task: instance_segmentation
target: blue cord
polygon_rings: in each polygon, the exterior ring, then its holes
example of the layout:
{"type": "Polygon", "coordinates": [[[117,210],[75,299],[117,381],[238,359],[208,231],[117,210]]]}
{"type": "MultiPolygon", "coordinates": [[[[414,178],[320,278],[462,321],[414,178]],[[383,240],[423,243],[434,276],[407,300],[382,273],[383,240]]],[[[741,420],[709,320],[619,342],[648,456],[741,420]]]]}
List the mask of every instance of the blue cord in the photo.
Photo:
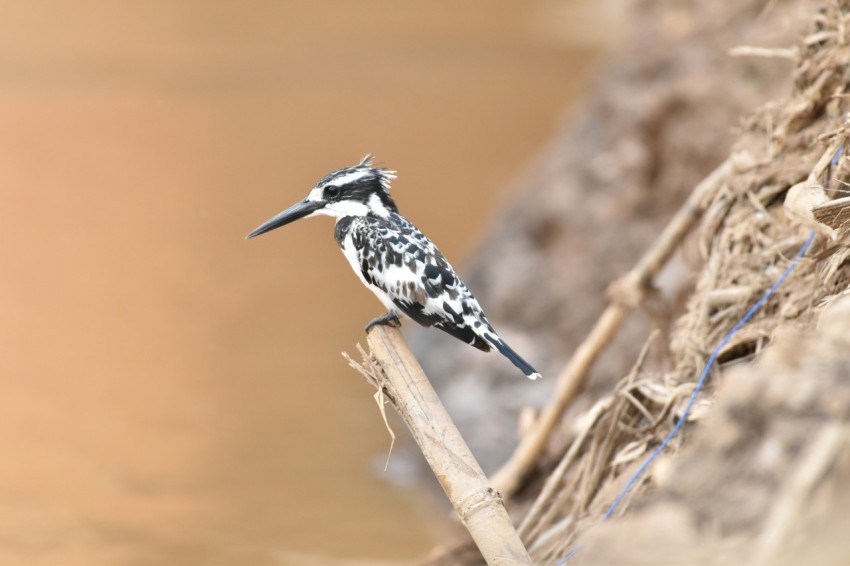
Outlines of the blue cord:
{"type": "Polygon", "coordinates": [[[623,498],[646,469],[667,446],[682,427],[706,381],[710,370],[722,349],[731,339],[750,319],[776,291],[796,266],[799,260],[808,249],[814,238],[815,234],[813,230],[791,263],[773,285],[730,331],[726,334],[709,358],[685,409],[674,427],[664,440],[633,475],[601,519],[600,523],[608,519],[613,513],[623,498]]]}
{"type": "MultiPolygon", "coordinates": [[[[672,430],[663,441],[632,476],[597,524],[598,525],[609,519],[628,492],[648,467],[667,446],[680,430],[686,421],[692,408],[706,381],[710,370],[722,349],[731,339],[753,316],[776,291],[793,270],[801,258],[809,248],[815,236],[816,231],[812,230],[807,239],[792,261],[782,274],[772,286],[730,331],[726,334],[709,358],[693,392],[680,418],[672,430]]],[[[823,185],[825,188],[832,174],[832,170],[837,164],[846,147],[841,145],[837,150],[830,163],[823,185]]],[[[582,548],[580,544],[565,557],[558,562],[556,566],[561,566],[567,563],[582,548]]]]}
{"type": "MultiPolygon", "coordinates": [[[[798,262],[808,249],[813,241],[815,234],[813,230],[790,264],[772,286],[750,309],[744,316],[724,337],[712,353],[708,360],[693,392],[681,416],[674,427],[663,441],[632,476],[597,524],[602,523],[610,518],[625,496],[649,466],[661,453],[680,430],[684,424],[698,396],[701,392],[707,379],[710,370],[722,349],[731,339],[753,316],[776,291],[796,266],[798,262]]],[[[565,565],[581,548],[580,544],[564,558],[558,562],[557,566],[565,565]]],[[[833,165],[840,155],[841,149],[834,158],[833,165]]]]}

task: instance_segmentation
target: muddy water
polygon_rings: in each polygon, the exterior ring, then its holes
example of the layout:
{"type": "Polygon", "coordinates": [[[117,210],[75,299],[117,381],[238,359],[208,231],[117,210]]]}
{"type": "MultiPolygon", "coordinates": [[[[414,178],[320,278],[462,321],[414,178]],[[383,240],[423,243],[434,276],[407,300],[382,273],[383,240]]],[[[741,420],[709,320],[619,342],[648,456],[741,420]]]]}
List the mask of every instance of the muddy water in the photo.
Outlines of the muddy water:
{"type": "Polygon", "coordinates": [[[571,24],[586,32],[597,12],[578,2],[298,3],[117,2],[7,2],[0,25],[0,326],[0,534],[0,562],[53,564],[304,563],[317,556],[393,559],[416,556],[435,542],[443,517],[424,497],[383,480],[374,462],[388,442],[367,386],[344,365],[339,353],[362,339],[362,324],[381,309],[356,281],[333,243],[330,220],[311,220],[245,243],[244,234],[304,194],[318,177],[371,151],[401,174],[394,191],[402,208],[459,264],[511,178],[547,138],[567,101],[578,93],[599,45],[570,43],[571,24]]]}

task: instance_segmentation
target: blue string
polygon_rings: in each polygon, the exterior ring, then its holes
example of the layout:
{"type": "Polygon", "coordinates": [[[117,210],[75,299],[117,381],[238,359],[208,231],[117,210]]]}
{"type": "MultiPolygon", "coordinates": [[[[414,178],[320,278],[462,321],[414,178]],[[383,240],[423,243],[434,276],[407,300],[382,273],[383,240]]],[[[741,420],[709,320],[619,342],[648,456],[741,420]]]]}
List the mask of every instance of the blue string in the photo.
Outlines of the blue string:
{"type": "Polygon", "coordinates": [[[776,291],[796,266],[799,260],[808,249],[814,238],[815,234],[813,230],[791,263],[773,285],[730,331],[722,339],[709,358],[685,409],[674,427],[664,440],[633,475],[601,519],[600,523],[608,519],[613,513],[623,498],[640,477],[646,469],[665,448],[681,429],[706,381],[710,370],[722,349],[731,339],[750,319],[776,291]]]}
{"type": "MultiPolygon", "coordinates": [[[[663,441],[632,476],[597,524],[601,524],[611,516],[627,493],[653,461],[664,450],[686,422],[690,412],[707,379],[710,370],[722,349],[731,339],[753,316],[776,291],[793,270],[799,261],[809,248],[815,236],[816,231],[812,230],[807,239],[789,265],[773,285],[730,331],[726,334],[710,356],[682,414],[672,430],[663,441]]],[[[845,147],[841,145],[831,160],[822,186],[826,187],[834,168],[844,152],[845,147]]],[[[583,547],[580,543],[565,557],[558,562],[556,566],[561,566],[567,563],[583,547]]]]}
{"type": "MultiPolygon", "coordinates": [[[[635,483],[639,480],[643,473],[668,445],[677,434],[685,423],[690,412],[707,379],[710,370],[722,349],[731,339],[753,316],[776,291],[793,270],[801,258],[809,248],[815,236],[815,231],[813,230],[790,264],[772,286],[750,309],[744,316],[724,337],[712,353],[708,360],[683,412],[674,427],[663,441],[632,476],[597,524],[603,523],[610,517],[635,483]]],[[[558,562],[557,566],[565,565],[581,548],[580,544],[564,558],[558,562]]],[[[840,156],[841,149],[832,161],[833,166],[840,156]]]]}
{"type": "Polygon", "coordinates": [[[831,177],[832,169],[838,162],[845,149],[843,145],[838,148],[838,149],[830,162],[830,168],[827,174],[823,184],[825,189],[828,182],[830,177],[831,177]]]}

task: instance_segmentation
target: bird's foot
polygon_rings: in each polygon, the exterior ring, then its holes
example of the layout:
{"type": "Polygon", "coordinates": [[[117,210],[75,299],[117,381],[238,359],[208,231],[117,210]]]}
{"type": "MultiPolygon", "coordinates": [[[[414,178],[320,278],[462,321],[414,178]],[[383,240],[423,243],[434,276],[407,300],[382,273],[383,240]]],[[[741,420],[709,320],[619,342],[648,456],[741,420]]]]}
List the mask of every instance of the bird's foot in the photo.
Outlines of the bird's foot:
{"type": "Polygon", "coordinates": [[[376,318],[370,321],[365,327],[365,332],[368,333],[374,326],[378,325],[382,325],[389,326],[393,328],[397,328],[401,326],[401,322],[397,314],[390,312],[389,311],[386,315],[376,318]]]}

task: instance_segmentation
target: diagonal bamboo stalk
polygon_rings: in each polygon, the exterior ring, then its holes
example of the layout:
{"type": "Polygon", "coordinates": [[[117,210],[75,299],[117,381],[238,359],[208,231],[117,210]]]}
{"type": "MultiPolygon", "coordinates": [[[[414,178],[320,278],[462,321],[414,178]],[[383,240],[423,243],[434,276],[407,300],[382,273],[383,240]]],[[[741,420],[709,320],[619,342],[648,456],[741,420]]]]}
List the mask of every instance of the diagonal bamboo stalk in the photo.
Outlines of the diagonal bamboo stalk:
{"type": "Polygon", "coordinates": [[[346,356],[352,366],[363,374],[395,408],[404,421],[451,502],[458,515],[489,565],[533,565],[513,525],[498,492],[494,490],[436,394],[427,377],[397,329],[377,325],[366,335],[371,355],[364,355],[364,364],[358,364],[346,356]]]}
{"type": "Polygon", "coordinates": [[[613,300],[603,312],[585,340],[577,349],[559,377],[553,397],[541,413],[530,432],[524,437],[510,458],[492,478],[492,482],[505,497],[510,497],[522,488],[540,457],[547,447],[552,433],[568,407],[584,388],[591,370],[598,358],[614,338],[628,315],[639,302],[645,290],[702,215],[710,198],[721,186],[733,168],[731,159],[728,159],[705,178],[694,190],[655,242],[641,258],[632,270],[612,286],[613,300]]]}

